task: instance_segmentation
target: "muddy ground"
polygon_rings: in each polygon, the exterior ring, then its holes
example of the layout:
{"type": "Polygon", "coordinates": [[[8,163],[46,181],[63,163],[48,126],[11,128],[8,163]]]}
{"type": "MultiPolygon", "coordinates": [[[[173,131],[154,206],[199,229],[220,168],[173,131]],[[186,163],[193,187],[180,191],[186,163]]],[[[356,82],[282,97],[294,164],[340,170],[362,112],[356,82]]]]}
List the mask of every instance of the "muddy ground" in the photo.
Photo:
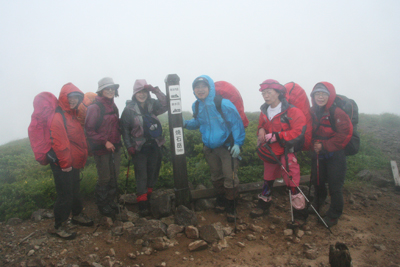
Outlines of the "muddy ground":
{"type": "MultiPolygon", "coordinates": [[[[16,225],[0,224],[0,266],[84,266],[90,254],[96,254],[98,266],[329,266],[329,246],[339,241],[348,245],[354,266],[400,266],[400,194],[395,189],[393,184],[383,187],[361,184],[345,187],[345,204],[344,213],[338,224],[331,229],[332,233],[319,223],[316,216],[310,216],[305,229],[305,234],[299,238],[295,236],[285,236],[286,222],[290,220],[290,208],[289,199],[285,191],[280,190],[274,191],[274,202],[269,216],[256,220],[249,218],[248,213],[254,202],[251,196],[243,196],[238,206],[239,219],[237,225],[241,230],[235,234],[226,238],[228,247],[219,252],[214,252],[210,247],[201,251],[189,252],[188,245],[195,240],[186,238],[184,232],[176,237],[176,245],[165,250],[153,252],[149,255],[142,253],[143,246],[135,243],[126,233],[121,236],[113,236],[107,227],[101,226],[96,230],[101,218],[97,213],[96,207],[92,201],[85,202],[86,213],[95,219],[95,227],[75,227],[79,234],[75,240],[65,241],[52,236],[47,231],[53,227],[53,219],[44,219],[38,222],[28,220],[16,225]],[[261,234],[245,228],[253,224],[264,228],[261,234]],[[280,224],[273,221],[272,216],[280,216],[285,219],[280,224]],[[251,242],[246,238],[251,233],[257,239],[251,242]],[[129,257],[129,252],[138,255],[133,259],[129,257]],[[239,246],[238,241],[245,245],[239,246]],[[116,252],[114,256],[111,248],[116,252]]],[[[383,144],[383,151],[399,162],[400,147],[397,138],[400,133],[391,131],[383,144]]],[[[212,210],[198,212],[200,226],[217,222],[234,227],[232,223],[228,224],[224,215],[217,214],[212,210]]],[[[383,137],[386,129],[373,129],[383,137]]],[[[381,173],[385,178],[392,179],[390,172],[381,173]]],[[[136,212],[137,207],[133,205],[127,208],[136,212]]]]}

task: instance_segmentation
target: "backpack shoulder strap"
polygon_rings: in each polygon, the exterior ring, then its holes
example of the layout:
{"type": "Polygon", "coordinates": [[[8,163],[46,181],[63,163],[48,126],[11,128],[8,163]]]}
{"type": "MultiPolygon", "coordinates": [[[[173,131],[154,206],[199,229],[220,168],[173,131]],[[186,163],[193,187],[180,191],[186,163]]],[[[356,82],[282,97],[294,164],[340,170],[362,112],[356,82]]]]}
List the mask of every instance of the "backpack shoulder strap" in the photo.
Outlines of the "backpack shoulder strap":
{"type": "Polygon", "coordinates": [[[103,118],[105,114],[105,109],[104,105],[100,102],[96,101],[94,104],[98,106],[100,110],[100,115],[97,121],[96,122],[95,127],[95,131],[97,132],[101,125],[103,121],[103,118]]]}
{"type": "Polygon", "coordinates": [[[64,124],[65,129],[67,132],[67,126],[66,119],[64,113],[64,112],[60,106],[57,106],[56,110],[55,111],[56,113],[60,113],[62,116],[64,124]]]}
{"type": "Polygon", "coordinates": [[[195,110],[193,116],[196,120],[197,118],[197,117],[199,110],[199,100],[196,100],[195,105],[195,110]]]}
{"type": "Polygon", "coordinates": [[[332,130],[336,132],[337,130],[336,128],[334,116],[335,110],[337,107],[334,102],[334,104],[329,108],[329,119],[332,129],[332,130]]]}
{"type": "Polygon", "coordinates": [[[223,97],[221,95],[217,94],[216,94],[214,98],[214,103],[218,112],[219,112],[223,119],[225,120],[222,110],[222,103],[223,97]]]}

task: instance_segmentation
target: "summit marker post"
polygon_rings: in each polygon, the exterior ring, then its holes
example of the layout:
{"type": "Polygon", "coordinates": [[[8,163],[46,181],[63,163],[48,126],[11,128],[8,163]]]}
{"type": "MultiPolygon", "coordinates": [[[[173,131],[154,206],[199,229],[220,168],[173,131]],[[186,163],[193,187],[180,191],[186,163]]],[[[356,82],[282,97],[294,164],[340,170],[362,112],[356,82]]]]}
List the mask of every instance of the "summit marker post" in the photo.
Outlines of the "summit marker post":
{"type": "Polygon", "coordinates": [[[190,189],[188,185],[187,171],[187,167],[183,134],[182,109],[180,86],[179,84],[180,80],[179,76],[176,74],[169,74],[165,79],[167,97],[168,101],[168,114],[170,135],[170,139],[172,159],[174,181],[176,201],[176,206],[183,205],[190,208],[190,199],[191,201],[190,189]]]}

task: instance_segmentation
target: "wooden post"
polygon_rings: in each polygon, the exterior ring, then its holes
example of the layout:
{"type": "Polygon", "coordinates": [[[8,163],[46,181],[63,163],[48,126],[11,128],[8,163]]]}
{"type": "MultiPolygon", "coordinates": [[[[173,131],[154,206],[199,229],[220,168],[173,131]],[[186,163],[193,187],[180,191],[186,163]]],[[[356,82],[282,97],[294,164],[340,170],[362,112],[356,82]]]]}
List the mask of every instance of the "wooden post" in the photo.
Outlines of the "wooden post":
{"type": "Polygon", "coordinates": [[[400,189],[400,181],[399,172],[396,161],[392,160],[391,162],[392,172],[395,184],[395,188],[398,189],[400,189]]]}
{"type": "Polygon", "coordinates": [[[180,87],[179,83],[180,79],[178,75],[174,74],[169,74],[165,79],[167,97],[168,101],[168,114],[170,134],[170,139],[172,159],[174,181],[176,201],[176,206],[184,205],[190,209],[190,199],[191,201],[190,190],[188,184],[186,159],[183,135],[182,109],[180,87]]]}

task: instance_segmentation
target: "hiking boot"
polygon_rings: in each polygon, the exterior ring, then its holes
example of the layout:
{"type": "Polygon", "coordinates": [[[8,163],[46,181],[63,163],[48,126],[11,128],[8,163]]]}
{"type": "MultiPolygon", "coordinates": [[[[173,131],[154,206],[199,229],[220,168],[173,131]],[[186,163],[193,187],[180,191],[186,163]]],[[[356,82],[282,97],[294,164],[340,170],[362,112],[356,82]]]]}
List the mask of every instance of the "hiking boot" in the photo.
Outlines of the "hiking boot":
{"type": "Polygon", "coordinates": [[[330,216],[325,216],[323,219],[323,220],[329,228],[330,228],[338,223],[338,218],[335,218],[335,219],[328,217],[330,216]]]}
{"type": "Polygon", "coordinates": [[[269,214],[269,210],[272,203],[272,199],[269,195],[269,197],[259,195],[259,197],[257,205],[254,209],[252,209],[250,213],[250,217],[255,218],[267,215],[269,214]]]}
{"type": "Polygon", "coordinates": [[[66,224],[66,222],[64,222],[57,228],[55,228],[54,235],[55,235],[63,239],[67,240],[71,240],[75,238],[77,234],[78,233],[70,231],[66,224]]]}
{"type": "Polygon", "coordinates": [[[306,224],[308,216],[309,215],[307,210],[306,209],[296,210],[298,209],[293,209],[293,217],[294,221],[289,223],[288,223],[287,227],[291,229],[300,228],[304,226],[306,224]]]}
{"type": "Polygon", "coordinates": [[[150,215],[150,212],[148,208],[148,204],[147,201],[140,201],[139,203],[138,201],[139,207],[139,214],[141,217],[145,217],[150,215]]]}
{"type": "Polygon", "coordinates": [[[87,215],[82,212],[79,215],[75,216],[73,216],[71,221],[74,225],[75,224],[83,226],[92,226],[94,224],[93,220],[88,217],[87,215]]]}
{"type": "Polygon", "coordinates": [[[116,212],[114,212],[116,211],[109,206],[110,205],[106,205],[104,206],[98,206],[99,211],[103,216],[110,217],[114,217],[116,212]]]}
{"type": "Polygon", "coordinates": [[[217,213],[221,213],[225,212],[225,211],[227,204],[227,200],[224,195],[219,195],[221,194],[217,195],[216,200],[215,212],[217,213]]]}
{"type": "Polygon", "coordinates": [[[226,200],[226,203],[227,221],[231,223],[235,222],[235,220],[237,220],[236,204],[236,200],[226,200]]]}

